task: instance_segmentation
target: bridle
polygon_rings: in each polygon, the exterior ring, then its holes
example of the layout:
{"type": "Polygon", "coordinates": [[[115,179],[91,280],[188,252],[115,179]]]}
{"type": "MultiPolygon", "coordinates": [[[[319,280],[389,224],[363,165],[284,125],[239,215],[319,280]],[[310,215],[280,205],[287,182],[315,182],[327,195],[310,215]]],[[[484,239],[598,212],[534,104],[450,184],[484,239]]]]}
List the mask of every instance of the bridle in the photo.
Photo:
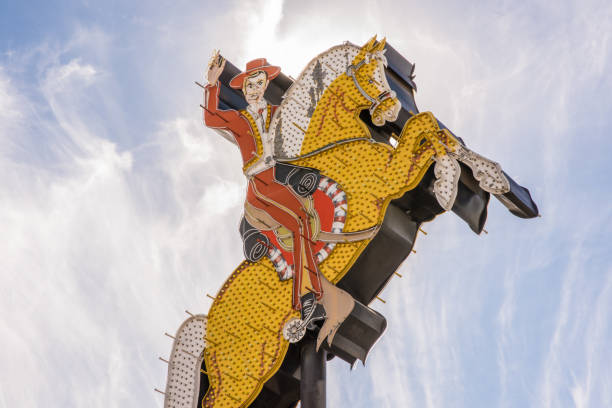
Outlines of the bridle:
{"type": "Polygon", "coordinates": [[[385,100],[396,97],[396,93],[391,90],[382,92],[376,99],[370,96],[363,88],[356,77],[356,72],[366,63],[369,58],[365,58],[356,65],[352,64],[347,67],[346,72],[347,76],[351,77],[356,87],[363,97],[365,97],[371,104],[369,111],[371,115],[385,100]]]}

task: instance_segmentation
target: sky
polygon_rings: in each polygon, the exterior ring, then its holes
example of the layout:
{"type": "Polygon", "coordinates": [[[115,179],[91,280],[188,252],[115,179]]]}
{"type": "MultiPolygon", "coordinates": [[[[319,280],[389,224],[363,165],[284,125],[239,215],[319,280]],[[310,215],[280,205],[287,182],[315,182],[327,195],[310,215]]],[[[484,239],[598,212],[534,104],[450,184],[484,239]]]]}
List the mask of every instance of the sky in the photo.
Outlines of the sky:
{"type": "Polygon", "coordinates": [[[293,77],[317,54],[346,40],[360,45],[378,33],[416,66],[417,104],[421,111],[431,111],[474,150],[500,163],[506,172],[531,191],[543,217],[530,220],[515,218],[494,198],[489,205],[488,234],[476,235],[454,213],[444,214],[422,227],[426,231],[399,272],[372,307],[387,317],[388,329],[364,365],[352,370],[337,358],[328,365],[328,407],[608,407],[612,405],[612,185],[609,181],[612,122],[612,4],[607,1],[334,1],[110,1],[0,2],[0,258],[0,407],[162,407],[163,399],[152,389],[165,387],[166,366],[157,357],[168,357],[171,345],[164,332],[174,333],[189,312],[207,313],[212,295],[243,258],[238,228],[245,188],[239,154],[233,146],[203,125],[199,106],[203,94],[193,81],[203,81],[205,67],[214,48],[240,68],[249,60],[263,56],[293,77]]]}

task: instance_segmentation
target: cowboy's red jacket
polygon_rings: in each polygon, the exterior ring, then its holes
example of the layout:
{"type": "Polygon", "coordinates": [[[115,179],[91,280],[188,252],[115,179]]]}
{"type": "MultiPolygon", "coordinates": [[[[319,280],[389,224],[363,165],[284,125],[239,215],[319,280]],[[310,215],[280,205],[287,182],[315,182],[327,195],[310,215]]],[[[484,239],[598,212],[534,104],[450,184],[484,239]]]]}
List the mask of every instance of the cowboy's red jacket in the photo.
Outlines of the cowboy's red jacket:
{"type": "MultiPolygon", "coordinates": [[[[204,121],[207,127],[225,130],[231,132],[240,150],[243,161],[243,171],[246,172],[248,168],[255,164],[263,154],[263,148],[261,138],[258,128],[254,119],[248,111],[244,110],[218,110],[220,88],[218,84],[206,86],[205,97],[204,121]]],[[[268,104],[268,107],[265,118],[265,128],[268,129],[270,124],[271,118],[278,106],[268,104]]]]}

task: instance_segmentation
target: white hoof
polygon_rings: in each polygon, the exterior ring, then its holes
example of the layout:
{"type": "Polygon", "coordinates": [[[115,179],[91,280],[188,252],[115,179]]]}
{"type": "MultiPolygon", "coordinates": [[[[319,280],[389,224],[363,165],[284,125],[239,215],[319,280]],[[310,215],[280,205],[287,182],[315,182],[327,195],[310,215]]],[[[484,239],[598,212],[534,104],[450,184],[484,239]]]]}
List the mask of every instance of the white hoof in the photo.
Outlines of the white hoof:
{"type": "Polygon", "coordinates": [[[452,209],[458,190],[458,183],[461,171],[460,165],[455,159],[448,155],[445,155],[435,158],[436,163],[434,169],[434,173],[436,180],[434,183],[434,191],[437,201],[444,210],[449,211],[452,209]]]}
{"type": "Polygon", "coordinates": [[[509,183],[502,170],[499,164],[484,157],[460,145],[456,151],[450,154],[455,157],[460,161],[466,164],[471,169],[475,179],[479,182],[479,186],[485,191],[496,195],[507,193],[510,189],[509,183]]]}

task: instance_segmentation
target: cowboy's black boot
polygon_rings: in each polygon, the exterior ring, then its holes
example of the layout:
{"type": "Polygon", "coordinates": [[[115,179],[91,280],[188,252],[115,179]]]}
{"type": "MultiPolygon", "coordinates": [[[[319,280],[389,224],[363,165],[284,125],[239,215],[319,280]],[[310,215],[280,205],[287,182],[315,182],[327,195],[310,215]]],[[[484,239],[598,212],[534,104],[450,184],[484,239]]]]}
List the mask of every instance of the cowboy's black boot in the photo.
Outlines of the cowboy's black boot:
{"type": "Polygon", "coordinates": [[[301,303],[301,318],[304,324],[308,329],[312,330],[317,327],[314,323],[324,320],[326,317],[326,313],[324,308],[322,304],[317,302],[315,294],[310,292],[300,297],[301,303]]]}

